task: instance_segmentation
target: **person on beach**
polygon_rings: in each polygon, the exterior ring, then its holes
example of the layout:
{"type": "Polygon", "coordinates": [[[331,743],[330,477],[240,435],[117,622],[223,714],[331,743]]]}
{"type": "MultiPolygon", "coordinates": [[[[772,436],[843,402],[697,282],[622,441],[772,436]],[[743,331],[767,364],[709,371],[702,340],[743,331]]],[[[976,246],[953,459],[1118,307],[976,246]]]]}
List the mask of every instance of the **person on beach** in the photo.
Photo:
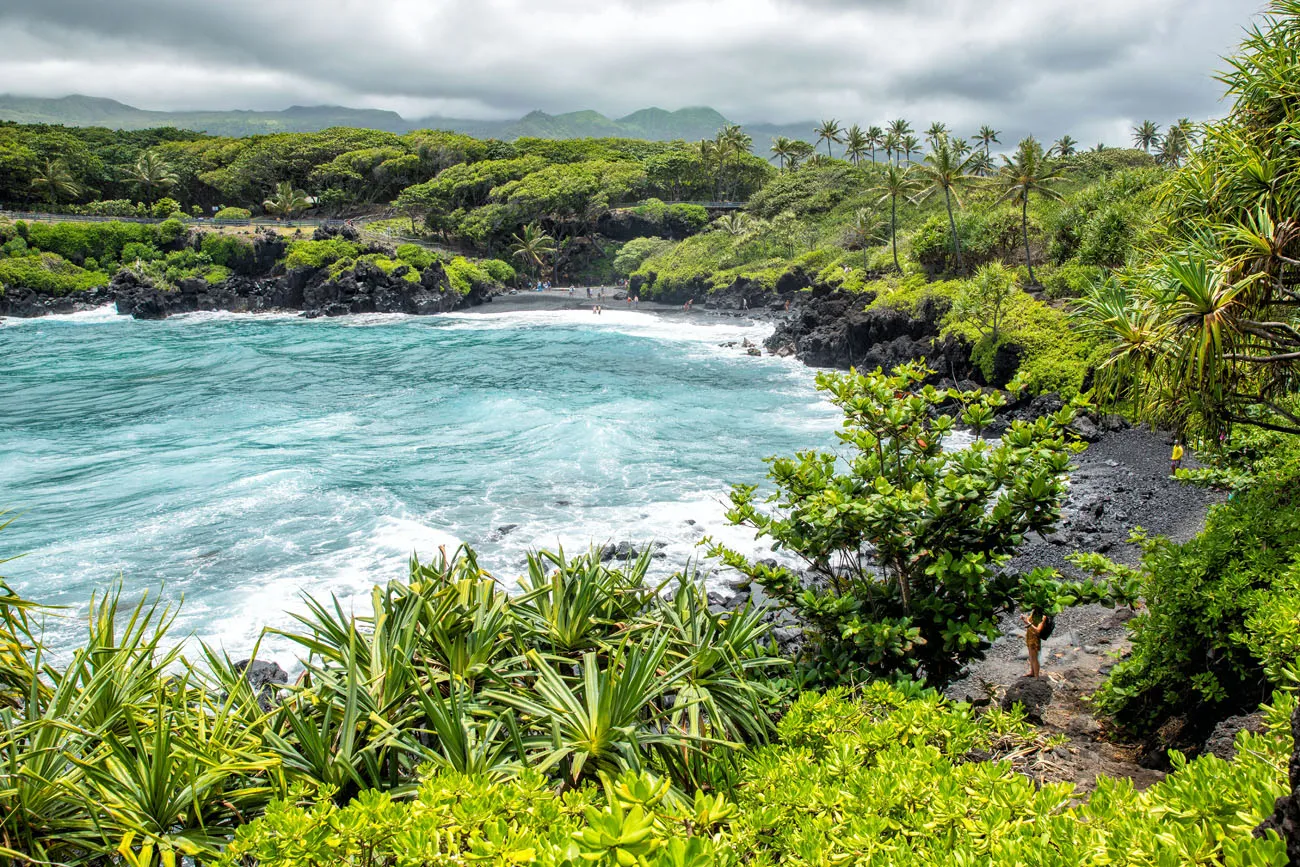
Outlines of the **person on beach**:
{"type": "Polygon", "coordinates": [[[1051,631],[1051,618],[1038,611],[1033,611],[1028,615],[1022,615],[1021,619],[1026,625],[1026,644],[1029,656],[1029,671],[1028,676],[1035,678],[1040,677],[1040,658],[1041,642],[1051,631]]]}
{"type": "Polygon", "coordinates": [[[1181,463],[1184,456],[1184,449],[1180,441],[1175,441],[1171,454],[1171,464],[1170,475],[1174,475],[1181,466],[1181,463]]]}
{"type": "Polygon", "coordinates": [[[589,287],[586,287],[586,295],[589,300],[592,296],[591,287],[587,286],[589,287]]]}

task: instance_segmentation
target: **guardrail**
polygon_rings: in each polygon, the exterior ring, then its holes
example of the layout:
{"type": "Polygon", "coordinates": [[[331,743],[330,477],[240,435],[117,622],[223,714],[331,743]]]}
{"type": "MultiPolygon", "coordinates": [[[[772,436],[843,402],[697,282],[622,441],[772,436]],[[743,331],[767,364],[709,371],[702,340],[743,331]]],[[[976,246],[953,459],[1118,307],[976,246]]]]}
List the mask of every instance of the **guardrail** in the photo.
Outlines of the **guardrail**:
{"type": "MultiPolygon", "coordinates": [[[[173,218],[62,214],[39,212],[0,210],[0,217],[16,220],[47,222],[130,222],[146,224],[158,224],[173,218]]],[[[268,219],[222,220],[203,217],[194,217],[186,215],[183,222],[196,224],[237,227],[237,226],[300,227],[343,226],[348,221],[334,218],[281,220],[268,219]]]]}

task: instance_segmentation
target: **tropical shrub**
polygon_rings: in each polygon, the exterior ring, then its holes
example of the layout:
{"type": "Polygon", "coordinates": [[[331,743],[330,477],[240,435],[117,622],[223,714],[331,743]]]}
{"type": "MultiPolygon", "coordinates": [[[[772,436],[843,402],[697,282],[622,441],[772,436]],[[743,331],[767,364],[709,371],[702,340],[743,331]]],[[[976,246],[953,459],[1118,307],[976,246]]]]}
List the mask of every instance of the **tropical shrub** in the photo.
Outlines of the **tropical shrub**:
{"type": "Polygon", "coordinates": [[[247,221],[252,219],[252,211],[246,208],[232,207],[224,207],[217,211],[213,216],[213,220],[224,221],[247,221]]]}
{"type": "Polygon", "coordinates": [[[126,198],[117,200],[93,201],[78,207],[77,212],[88,215],[97,216],[106,216],[125,217],[144,216],[142,205],[126,198]]]}
{"type": "Polygon", "coordinates": [[[674,242],[660,238],[647,237],[633,239],[622,246],[614,260],[614,269],[618,274],[629,275],[638,269],[642,263],[651,257],[666,251],[673,246],[674,242]]]}
{"type": "Polygon", "coordinates": [[[964,865],[1067,867],[1146,867],[1150,865],[1283,865],[1286,859],[1283,841],[1250,836],[1284,787],[1289,697],[1269,710],[1269,733],[1239,735],[1238,758],[1229,763],[1214,757],[1175,761],[1176,770],[1164,781],[1139,794],[1129,782],[1101,778],[1089,801],[1077,805],[1071,783],[1038,783],[1030,776],[1051,742],[1037,736],[1017,717],[994,710],[982,717],[930,694],[874,684],[861,693],[804,694],[780,723],[780,742],[741,759],[736,785],[726,792],[681,797],[654,775],[624,773],[599,792],[589,786],[559,794],[533,773],[505,779],[440,771],[425,779],[410,801],[371,791],[342,809],[329,800],[272,806],[265,817],[241,829],[220,862],[225,867],[295,867],[306,864],[400,865],[416,867],[468,862],[577,866],[581,864],[692,867],[793,864],[964,865]]]}
{"type": "Polygon", "coordinates": [[[199,249],[212,263],[239,273],[250,274],[255,265],[253,243],[238,236],[210,232],[202,234],[199,243],[199,249]]]}
{"type": "Polygon", "coordinates": [[[49,294],[58,295],[90,289],[108,284],[108,276],[101,272],[85,270],[53,253],[40,253],[29,255],[17,255],[0,259],[0,287],[11,288],[26,288],[49,294]]]}
{"type": "Polygon", "coordinates": [[[771,458],[768,477],[777,490],[763,502],[753,484],[734,487],[728,519],[771,541],[773,550],[797,557],[803,572],[770,560],[754,562],[720,543],[709,550],[804,620],[814,639],[803,661],[815,678],[834,683],[874,675],[903,675],[945,684],[1001,634],[1000,615],[1019,606],[1054,614],[1069,604],[1129,596],[1125,587],[1105,588],[1094,582],[1067,584],[1046,569],[1023,574],[1005,568],[1027,533],[1049,531],[1059,518],[1071,458],[1064,431],[1074,414],[1071,408],[1031,423],[1017,422],[995,443],[978,439],[963,450],[943,448],[959,420],[978,429],[992,419],[995,397],[919,386],[931,372],[914,363],[889,373],[819,374],[818,386],[846,415],[840,436],[846,454],[802,452],[791,458],[771,458]]]}
{"type": "Polygon", "coordinates": [[[175,612],[147,599],[124,611],[118,589],[93,602],[86,639],[65,665],[55,667],[41,645],[41,617],[55,614],[15,595],[0,581],[0,799],[0,856],[17,851],[41,860],[106,865],[119,854],[151,867],[182,855],[209,862],[241,826],[294,788],[295,797],[374,806],[387,801],[371,789],[402,796],[416,793],[421,767],[498,779],[519,777],[533,787],[576,789],[644,771],[688,802],[696,791],[723,786],[735,773],[737,748],[765,741],[774,729],[767,711],[777,698],[773,675],[783,666],[762,649],[769,629],[756,610],[712,614],[703,585],[693,574],[676,575],[678,591],[669,598],[645,581],[650,552],[615,568],[601,562],[598,551],[571,560],[562,554],[533,554],[515,597],[478,566],[471,551],[461,550],[427,564],[412,561],[409,580],[374,588],[371,614],[357,617],[335,602],[309,600],[298,630],[284,633],[304,651],[302,678],[276,696],[254,693],[239,667],[222,654],[201,647],[201,666],[181,658],[181,646],[167,634],[175,612]]]}
{"type": "Polygon", "coordinates": [[[163,197],[153,204],[151,208],[151,216],[158,218],[168,218],[178,214],[184,214],[179,202],[169,197],[163,197]]]}
{"type": "Polygon", "coordinates": [[[1251,709],[1272,690],[1286,682],[1283,669],[1300,661],[1300,623],[1295,602],[1300,591],[1300,473],[1257,480],[1253,486],[1236,493],[1230,501],[1212,508],[1203,533],[1181,545],[1162,538],[1146,539],[1139,577],[1146,610],[1129,624],[1133,645],[1132,654],[1117,664],[1099,694],[1099,705],[1125,726],[1145,732],[1194,706],[1203,722],[1251,709]]]}
{"type": "Polygon", "coordinates": [[[317,269],[330,266],[342,259],[353,259],[360,254],[361,246],[341,238],[330,238],[323,240],[309,240],[293,241],[288,244],[286,254],[283,260],[285,267],[291,269],[304,267],[317,269]]]}
{"type": "Polygon", "coordinates": [[[439,259],[437,254],[415,244],[408,243],[400,245],[396,248],[395,254],[398,259],[416,269],[421,271],[439,259]]]}

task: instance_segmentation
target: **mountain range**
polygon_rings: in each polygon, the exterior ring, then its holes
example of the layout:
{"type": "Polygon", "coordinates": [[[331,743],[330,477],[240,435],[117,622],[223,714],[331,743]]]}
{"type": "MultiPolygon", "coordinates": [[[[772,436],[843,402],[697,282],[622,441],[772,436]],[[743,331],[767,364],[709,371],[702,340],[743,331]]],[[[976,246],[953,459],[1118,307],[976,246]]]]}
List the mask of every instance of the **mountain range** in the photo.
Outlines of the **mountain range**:
{"type": "MultiPolygon", "coordinates": [[[[140,109],[111,99],[78,95],[55,98],[26,97],[0,94],[0,121],[71,126],[97,126],[128,130],[167,126],[233,137],[283,132],[312,132],[335,126],[367,128],[399,133],[426,128],[451,130],[483,138],[510,140],[525,137],[556,139],[592,137],[622,137],[661,141],[710,139],[729,120],[712,108],[693,107],[670,111],[649,107],[614,120],[592,109],[553,115],[536,110],[519,119],[501,121],[432,117],[409,120],[392,111],[331,106],[294,106],[278,111],[157,111],[140,109]]],[[[811,121],[798,124],[746,124],[744,129],[754,137],[755,153],[766,154],[775,135],[812,139],[815,124],[811,121]]]]}

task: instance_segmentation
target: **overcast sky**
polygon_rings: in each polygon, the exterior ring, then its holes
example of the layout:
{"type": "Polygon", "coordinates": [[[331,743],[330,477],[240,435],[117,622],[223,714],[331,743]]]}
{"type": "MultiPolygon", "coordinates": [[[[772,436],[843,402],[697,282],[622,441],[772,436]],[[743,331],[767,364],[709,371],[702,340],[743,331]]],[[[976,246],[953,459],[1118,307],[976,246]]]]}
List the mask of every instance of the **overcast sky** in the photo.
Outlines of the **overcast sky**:
{"type": "Polygon", "coordinates": [[[515,117],[536,108],[554,113],[590,107],[614,117],[644,107],[712,106],[733,120],[789,122],[832,116],[844,122],[877,123],[902,115],[921,128],[938,119],[964,131],[987,122],[1014,135],[1030,130],[1049,140],[1067,132],[1086,143],[1121,140],[1135,120],[1201,119],[1222,113],[1221,86],[1212,77],[1265,0],[678,0],[3,0],[0,9],[0,91],[54,97],[74,93],[111,97],[147,109],[283,108],[291,104],[334,104],[391,109],[408,116],[515,117]]]}

